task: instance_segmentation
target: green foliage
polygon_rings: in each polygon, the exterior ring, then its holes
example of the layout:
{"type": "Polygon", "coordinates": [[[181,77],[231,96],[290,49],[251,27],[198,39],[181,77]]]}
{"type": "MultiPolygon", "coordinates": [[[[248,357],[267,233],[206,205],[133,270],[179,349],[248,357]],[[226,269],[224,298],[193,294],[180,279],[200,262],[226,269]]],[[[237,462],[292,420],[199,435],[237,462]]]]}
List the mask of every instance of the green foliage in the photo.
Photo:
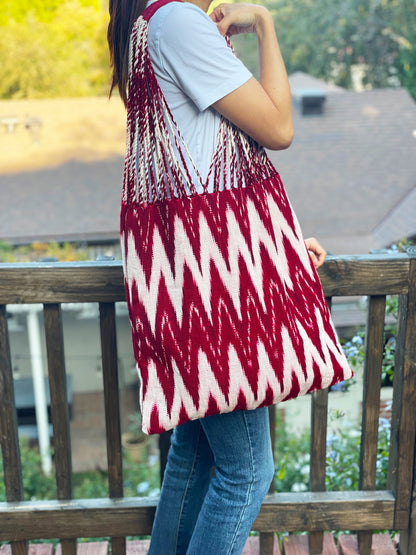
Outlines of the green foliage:
{"type": "MultiPolygon", "coordinates": [[[[373,87],[404,85],[416,99],[416,5],[414,0],[314,0],[264,0],[264,4],[273,12],[279,40],[289,73],[299,70],[348,88],[352,87],[352,68],[360,65],[364,73],[363,82],[373,87]]],[[[108,16],[104,0],[3,0],[0,18],[0,98],[34,98],[107,94],[110,75],[106,36],[108,16]]],[[[244,35],[233,39],[237,51],[254,74],[258,76],[257,43],[255,36],[244,35]]]]}
{"type": "MultiPolygon", "coordinates": [[[[340,427],[337,432],[327,438],[326,479],[326,487],[328,491],[359,490],[359,466],[360,446],[361,438],[359,430],[351,430],[344,427],[340,427]]],[[[387,486],[387,479],[390,433],[390,423],[385,419],[380,419],[379,424],[379,432],[377,454],[377,460],[376,489],[385,489],[387,486]]]]}
{"type": "Polygon", "coordinates": [[[106,38],[107,15],[97,0],[49,0],[45,2],[41,0],[8,0],[0,18],[0,55],[2,62],[0,66],[0,98],[37,98],[63,96],[81,96],[95,94],[104,94],[108,91],[109,71],[106,38]]]}
{"type": "Polygon", "coordinates": [[[153,497],[159,495],[160,489],[160,477],[158,460],[157,456],[153,456],[149,457],[146,464],[135,463],[132,458],[126,453],[124,453],[123,466],[124,488],[124,493],[126,497],[131,496],[148,496],[153,497]]]}
{"type": "MultiPolygon", "coordinates": [[[[373,87],[405,86],[416,99],[416,5],[414,0],[299,0],[295,2],[288,0],[265,0],[264,4],[269,8],[274,17],[278,38],[289,73],[299,70],[346,88],[352,88],[354,68],[360,67],[363,72],[363,84],[373,87]]],[[[257,68],[256,45],[244,37],[236,41],[236,50],[255,73],[257,68]]]]}
{"type": "MultiPolygon", "coordinates": [[[[41,458],[38,450],[30,448],[27,438],[20,441],[20,450],[22,465],[22,475],[24,494],[24,500],[28,501],[35,500],[41,500],[56,499],[56,482],[53,474],[47,476],[42,472],[41,458]]],[[[6,496],[4,482],[4,474],[2,458],[0,456],[0,501],[6,501],[6,496]]]]}
{"type": "MultiPolygon", "coordinates": [[[[327,440],[326,473],[326,490],[331,491],[358,490],[359,486],[359,465],[361,434],[359,429],[343,426],[344,420],[341,414],[335,413],[330,417],[340,421],[340,426],[327,440]]],[[[291,492],[307,491],[309,487],[310,457],[310,433],[308,429],[298,436],[289,436],[283,426],[278,421],[276,429],[276,471],[274,484],[276,492],[291,492]]],[[[377,455],[377,468],[376,489],[386,489],[388,464],[390,435],[390,423],[385,419],[380,419],[377,455]]]]}
{"type": "Polygon", "coordinates": [[[56,258],[57,261],[79,261],[88,259],[88,251],[85,249],[73,243],[65,243],[61,244],[54,241],[47,243],[35,242],[30,245],[15,247],[5,241],[0,241],[0,263],[27,262],[39,261],[44,258],[56,258]]]}
{"type": "MultiPolygon", "coordinates": [[[[398,295],[387,296],[386,301],[386,315],[392,316],[394,320],[392,323],[385,325],[384,332],[385,337],[381,375],[382,385],[392,385],[393,381],[395,360],[395,354],[398,311],[398,295]]],[[[350,363],[354,368],[361,369],[363,366],[365,358],[365,331],[359,330],[354,337],[343,345],[344,350],[350,363]]],[[[413,245],[413,241],[403,240],[393,245],[386,251],[392,253],[404,252],[406,248],[413,245]]]]}
{"type": "MultiPolygon", "coordinates": [[[[20,443],[24,496],[25,501],[56,499],[57,491],[54,471],[49,475],[45,475],[42,470],[41,457],[38,448],[31,448],[27,439],[21,439],[20,443]]],[[[143,464],[138,464],[132,461],[128,455],[124,453],[123,462],[123,469],[125,496],[153,496],[159,494],[159,466],[157,462],[157,457],[151,457],[143,464]]],[[[96,470],[98,471],[74,474],[74,499],[103,498],[108,497],[108,473],[96,470]]],[[[0,502],[6,500],[3,463],[0,452],[0,502]]]]}
{"type": "Polygon", "coordinates": [[[310,442],[310,434],[307,430],[298,436],[289,434],[280,415],[279,411],[277,411],[276,434],[275,446],[276,444],[275,458],[276,470],[274,484],[275,490],[279,492],[304,491],[308,490],[309,480],[310,442]]]}
{"type": "MultiPolygon", "coordinates": [[[[310,435],[308,430],[298,436],[288,434],[283,422],[279,417],[276,423],[276,461],[275,490],[281,492],[307,491],[309,487],[310,453],[310,435]]],[[[326,487],[328,491],[357,490],[359,482],[359,466],[360,434],[358,429],[341,426],[340,414],[333,414],[332,418],[339,419],[340,427],[327,439],[326,476],[326,487]]],[[[56,487],[54,473],[49,476],[44,475],[41,468],[41,459],[38,449],[30,448],[27,440],[22,440],[20,444],[23,476],[24,500],[56,499],[56,487]]],[[[159,492],[159,467],[156,456],[152,456],[144,463],[136,463],[124,452],[123,463],[124,491],[125,496],[157,496],[159,492]]],[[[74,499],[103,498],[108,497],[108,476],[106,472],[97,471],[74,474],[74,499]]],[[[390,434],[390,423],[384,419],[380,419],[377,458],[377,489],[386,489],[390,434]]],[[[0,502],[6,500],[2,460],[0,455],[0,502]]]]}

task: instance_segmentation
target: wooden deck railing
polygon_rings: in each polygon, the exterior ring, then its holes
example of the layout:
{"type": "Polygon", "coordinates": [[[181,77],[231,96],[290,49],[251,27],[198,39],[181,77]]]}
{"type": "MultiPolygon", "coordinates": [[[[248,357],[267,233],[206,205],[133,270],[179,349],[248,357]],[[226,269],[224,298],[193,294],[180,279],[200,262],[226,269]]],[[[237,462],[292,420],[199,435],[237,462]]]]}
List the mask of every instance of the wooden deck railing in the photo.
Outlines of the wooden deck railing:
{"type": "MultiPolygon", "coordinates": [[[[76,553],[76,538],[111,536],[112,553],[125,554],[126,536],[150,534],[157,500],[142,498],[123,498],[123,490],[115,312],[115,303],[125,299],[120,262],[17,265],[0,265],[0,429],[7,502],[0,503],[0,541],[11,541],[13,554],[26,553],[28,539],[60,538],[64,555],[76,553]],[[70,441],[61,304],[71,302],[99,302],[108,457],[109,499],[73,500],[70,441]],[[12,370],[8,336],[6,304],[43,303],[44,310],[57,488],[57,501],[24,502],[12,370]]],[[[409,254],[330,257],[319,273],[329,302],[333,296],[369,295],[363,403],[359,491],[325,492],[326,428],[328,409],[328,391],[315,392],[312,397],[310,491],[302,493],[273,493],[266,498],[253,528],[260,531],[261,554],[272,554],[273,533],[285,531],[309,531],[310,553],[320,553],[323,530],[359,530],[360,553],[369,555],[372,530],[400,530],[400,551],[402,555],[416,555],[415,446],[416,416],[416,253],[413,249],[409,254]],[[387,491],[375,491],[376,463],[385,305],[386,295],[399,295],[399,311],[396,344],[391,436],[387,491]]]]}

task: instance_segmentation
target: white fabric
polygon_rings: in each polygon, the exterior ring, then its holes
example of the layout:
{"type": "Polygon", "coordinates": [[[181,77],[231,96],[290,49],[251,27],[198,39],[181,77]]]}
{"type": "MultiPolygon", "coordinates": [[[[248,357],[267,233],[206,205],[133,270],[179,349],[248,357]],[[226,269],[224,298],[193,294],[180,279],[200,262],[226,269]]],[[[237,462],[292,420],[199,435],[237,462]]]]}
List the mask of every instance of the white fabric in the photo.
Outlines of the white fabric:
{"type": "Polygon", "coordinates": [[[206,178],[214,149],[220,120],[220,115],[210,106],[246,82],[253,75],[233,53],[211,19],[198,7],[188,2],[172,2],[158,9],[150,20],[148,40],[149,54],[157,79],[194,162],[204,180],[206,178]]]}

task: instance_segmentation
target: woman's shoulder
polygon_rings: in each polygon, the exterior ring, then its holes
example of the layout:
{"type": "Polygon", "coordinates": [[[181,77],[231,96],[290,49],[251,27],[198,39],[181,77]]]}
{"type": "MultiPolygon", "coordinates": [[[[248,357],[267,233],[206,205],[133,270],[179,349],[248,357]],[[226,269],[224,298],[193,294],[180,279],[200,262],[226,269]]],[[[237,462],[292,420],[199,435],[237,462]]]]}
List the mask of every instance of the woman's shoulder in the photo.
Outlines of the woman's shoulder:
{"type": "Polygon", "coordinates": [[[207,14],[197,6],[189,2],[176,1],[172,1],[158,9],[152,17],[150,21],[150,25],[155,30],[168,34],[173,34],[177,37],[183,34],[194,33],[200,33],[202,28],[216,30],[216,26],[207,14]]]}

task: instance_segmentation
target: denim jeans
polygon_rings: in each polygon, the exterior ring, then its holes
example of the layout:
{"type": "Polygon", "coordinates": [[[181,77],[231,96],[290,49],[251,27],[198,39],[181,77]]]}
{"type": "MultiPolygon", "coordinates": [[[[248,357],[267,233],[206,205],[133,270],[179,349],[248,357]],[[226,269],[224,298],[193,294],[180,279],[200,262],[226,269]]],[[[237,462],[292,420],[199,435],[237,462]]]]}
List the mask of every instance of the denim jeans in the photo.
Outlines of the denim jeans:
{"type": "Polygon", "coordinates": [[[270,439],[267,407],[249,411],[236,411],[232,413],[212,416],[189,422],[176,428],[172,436],[163,485],[153,527],[151,544],[148,555],[236,555],[241,554],[253,523],[273,478],[274,468],[270,439]],[[215,475],[211,478],[211,468],[215,466],[215,475]]]}

